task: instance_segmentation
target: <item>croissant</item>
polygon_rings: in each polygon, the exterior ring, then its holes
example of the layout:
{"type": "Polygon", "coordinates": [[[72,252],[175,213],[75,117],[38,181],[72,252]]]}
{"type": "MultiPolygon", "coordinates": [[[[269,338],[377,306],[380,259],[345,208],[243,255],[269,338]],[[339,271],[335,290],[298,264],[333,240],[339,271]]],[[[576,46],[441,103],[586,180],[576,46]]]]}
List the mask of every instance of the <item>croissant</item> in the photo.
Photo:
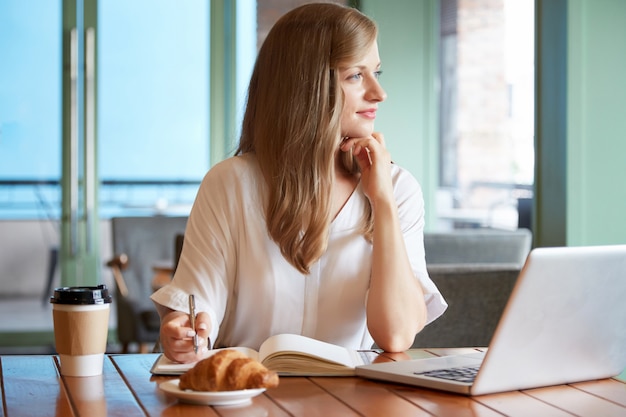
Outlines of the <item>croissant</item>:
{"type": "Polygon", "coordinates": [[[179,386],[180,390],[207,391],[226,391],[259,388],[272,388],[277,386],[279,378],[275,372],[269,370],[259,362],[238,351],[228,349],[219,351],[213,355],[198,362],[195,366],[180,377],[179,386]]]}

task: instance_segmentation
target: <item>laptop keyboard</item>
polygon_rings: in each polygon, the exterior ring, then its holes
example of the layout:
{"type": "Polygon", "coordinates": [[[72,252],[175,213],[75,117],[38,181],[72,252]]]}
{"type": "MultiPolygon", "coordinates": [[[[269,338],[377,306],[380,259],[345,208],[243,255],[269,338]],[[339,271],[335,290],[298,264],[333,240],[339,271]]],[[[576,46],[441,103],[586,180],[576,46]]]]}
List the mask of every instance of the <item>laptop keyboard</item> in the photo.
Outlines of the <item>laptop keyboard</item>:
{"type": "Polygon", "coordinates": [[[471,366],[469,367],[462,367],[445,369],[435,370],[423,372],[415,373],[418,375],[422,375],[430,377],[438,378],[466,383],[470,383],[473,382],[480,366],[471,366]]]}

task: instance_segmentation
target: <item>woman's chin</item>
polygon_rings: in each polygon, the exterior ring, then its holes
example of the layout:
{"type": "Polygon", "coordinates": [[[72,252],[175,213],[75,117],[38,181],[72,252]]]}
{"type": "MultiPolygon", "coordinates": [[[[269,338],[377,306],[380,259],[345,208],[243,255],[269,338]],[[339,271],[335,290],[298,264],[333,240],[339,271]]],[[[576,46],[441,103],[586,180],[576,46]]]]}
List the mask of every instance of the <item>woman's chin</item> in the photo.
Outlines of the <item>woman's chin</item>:
{"type": "Polygon", "coordinates": [[[350,138],[368,138],[373,136],[374,130],[372,129],[360,129],[358,130],[352,130],[346,133],[343,133],[342,136],[343,140],[350,138]]]}

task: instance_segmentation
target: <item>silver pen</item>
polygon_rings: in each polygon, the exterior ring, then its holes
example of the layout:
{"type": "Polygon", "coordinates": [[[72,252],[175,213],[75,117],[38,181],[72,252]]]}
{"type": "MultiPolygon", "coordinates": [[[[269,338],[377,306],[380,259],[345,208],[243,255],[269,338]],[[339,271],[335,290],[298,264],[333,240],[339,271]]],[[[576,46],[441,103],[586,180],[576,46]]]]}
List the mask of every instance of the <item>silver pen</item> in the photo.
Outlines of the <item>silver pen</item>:
{"type": "Polygon", "coordinates": [[[195,298],[193,294],[189,295],[189,311],[191,327],[194,332],[196,332],[194,335],[193,340],[193,345],[194,351],[197,355],[199,346],[198,343],[198,335],[197,335],[195,321],[196,321],[195,298]]]}

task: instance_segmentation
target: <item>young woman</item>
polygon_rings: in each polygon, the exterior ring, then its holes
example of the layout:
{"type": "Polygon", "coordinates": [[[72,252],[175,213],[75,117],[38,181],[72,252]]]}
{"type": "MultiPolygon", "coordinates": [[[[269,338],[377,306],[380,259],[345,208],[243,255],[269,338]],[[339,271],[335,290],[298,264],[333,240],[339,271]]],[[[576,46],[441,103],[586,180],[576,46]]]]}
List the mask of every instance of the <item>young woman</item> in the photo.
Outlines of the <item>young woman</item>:
{"type": "Polygon", "coordinates": [[[392,163],[382,134],[373,132],[378,105],[387,97],[379,82],[380,68],[376,24],[357,10],[329,3],[302,5],[283,16],[270,31],[259,53],[250,84],[240,143],[236,155],[214,166],[205,176],[189,218],[181,257],[173,281],[152,296],[161,316],[161,344],[167,357],[182,363],[200,359],[209,347],[246,346],[256,349],[269,336],[281,333],[296,333],[354,349],[369,349],[373,342],[387,351],[402,351],[410,347],[417,332],[444,312],[447,304],[426,273],[423,242],[424,208],[420,184],[406,171],[392,163]],[[188,294],[194,294],[197,304],[197,331],[202,349],[194,353],[188,310],[188,294]]]}

